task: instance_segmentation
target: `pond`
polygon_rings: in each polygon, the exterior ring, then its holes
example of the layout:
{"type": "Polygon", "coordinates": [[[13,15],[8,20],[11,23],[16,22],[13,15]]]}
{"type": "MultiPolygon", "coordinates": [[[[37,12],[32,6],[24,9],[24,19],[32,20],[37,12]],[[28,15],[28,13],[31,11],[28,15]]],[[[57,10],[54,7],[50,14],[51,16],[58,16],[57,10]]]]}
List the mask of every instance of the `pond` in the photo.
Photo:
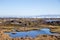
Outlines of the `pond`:
{"type": "Polygon", "coordinates": [[[28,31],[24,32],[20,32],[12,33],[14,32],[6,33],[10,35],[10,37],[14,38],[19,37],[28,37],[26,36],[32,37],[36,37],[37,35],[48,34],[48,35],[53,34],[49,31],[51,30],[47,28],[42,28],[44,29],[36,30],[28,31]]]}

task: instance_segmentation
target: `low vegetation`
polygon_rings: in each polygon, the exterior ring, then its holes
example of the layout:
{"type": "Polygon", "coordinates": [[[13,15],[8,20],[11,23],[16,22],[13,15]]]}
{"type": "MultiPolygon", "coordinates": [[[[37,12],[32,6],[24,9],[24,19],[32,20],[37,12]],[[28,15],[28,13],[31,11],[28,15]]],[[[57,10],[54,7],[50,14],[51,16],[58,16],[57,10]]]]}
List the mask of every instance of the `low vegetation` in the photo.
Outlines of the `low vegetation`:
{"type": "MultiPolygon", "coordinates": [[[[24,38],[10,38],[9,35],[6,35],[5,36],[4,32],[14,32],[14,30],[19,31],[27,31],[34,30],[38,30],[42,28],[50,28],[51,32],[59,33],[60,36],[60,21],[53,21],[51,22],[47,21],[49,22],[45,21],[50,19],[48,18],[1,18],[0,21],[0,40],[5,40],[3,39],[8,40],[60,40],[60,37],[59,36],[49,35],[43,35],[45,36],[41,35],[43,36],[40,35],[35,38],[28,37],[24,38]],[[6,36],[7,38],[4,37],[6,36]],[[53,36],[53,37],[52,38],[52,36],[53,36]]],[[[49,18],[52,20],[60,20],[60,18],[49,18]]]]}

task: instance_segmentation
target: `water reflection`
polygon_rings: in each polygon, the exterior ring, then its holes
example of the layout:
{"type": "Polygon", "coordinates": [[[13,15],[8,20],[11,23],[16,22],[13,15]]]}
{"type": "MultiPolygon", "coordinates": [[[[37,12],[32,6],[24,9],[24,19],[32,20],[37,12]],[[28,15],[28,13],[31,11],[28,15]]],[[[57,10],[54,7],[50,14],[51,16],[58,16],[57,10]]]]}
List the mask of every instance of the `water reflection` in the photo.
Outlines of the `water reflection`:
{"type": "Polygon", "coordinates": [[[47,28],[46,28],[39,30],[35,30],[24,32],[16,32],[16,34],[14,34],[11,32],[7,34],[11,35],[9,36],[13,38],[18,37],[27,37],[25,36],[36,37],[37,35],[48,34],[48,35],[53,34],[49,31],[51,30],[47,28]]]}

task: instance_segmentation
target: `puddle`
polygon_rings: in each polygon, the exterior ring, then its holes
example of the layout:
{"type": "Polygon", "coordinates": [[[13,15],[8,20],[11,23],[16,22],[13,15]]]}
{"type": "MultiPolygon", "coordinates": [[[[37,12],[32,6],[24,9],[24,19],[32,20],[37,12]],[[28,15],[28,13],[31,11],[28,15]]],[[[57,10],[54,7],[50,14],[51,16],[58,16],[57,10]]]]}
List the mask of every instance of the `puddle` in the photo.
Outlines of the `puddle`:
{"type": "Polygon", "coordinates": [[[26,36],[32,37],[36,37],[37,35],[48,34],[48,35],[53,34],[49,31],[51,30],[47,28],[45,28],[38,30],[34,30],[25,32],[21,32],[11,33],[13,32],[7,33],[7,34],[11,35],[9,36],[13,38],[18,37],[28,37],[26,36]]]}

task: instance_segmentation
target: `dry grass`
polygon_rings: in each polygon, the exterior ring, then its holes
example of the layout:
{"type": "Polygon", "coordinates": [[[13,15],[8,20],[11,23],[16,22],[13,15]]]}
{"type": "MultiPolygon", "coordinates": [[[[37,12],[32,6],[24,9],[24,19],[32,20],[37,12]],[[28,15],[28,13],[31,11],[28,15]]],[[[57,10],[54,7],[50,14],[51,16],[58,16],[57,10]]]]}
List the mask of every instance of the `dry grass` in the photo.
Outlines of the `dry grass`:
{"type": "MultiPolygon", "coordinates": [[[[60,33],[60,26],[58,25],[59,26],[54,25],[56,24],[52,25],[45,23],[44,19],[45,20],[47,19],[34,18],[23,18],[11,19],[13,20],[9,19],[3,19],[5,18],[1,19],[0,20],[0,40],[60,40],[60,37],[59,36],[49,35],[40,35],[35,38],[28,37],[22,38],[10,38],[10,36],[6,34],[3,33],[6,32],[12,32],[14,29],[18,31],[27,31],[34,30],[38,30],[42,28],[50,28],[51,30],[51,32],[55,32],[60,33]]],[[[55,20],[56,20],[56,19],[55,18],[55,20]]]]}

